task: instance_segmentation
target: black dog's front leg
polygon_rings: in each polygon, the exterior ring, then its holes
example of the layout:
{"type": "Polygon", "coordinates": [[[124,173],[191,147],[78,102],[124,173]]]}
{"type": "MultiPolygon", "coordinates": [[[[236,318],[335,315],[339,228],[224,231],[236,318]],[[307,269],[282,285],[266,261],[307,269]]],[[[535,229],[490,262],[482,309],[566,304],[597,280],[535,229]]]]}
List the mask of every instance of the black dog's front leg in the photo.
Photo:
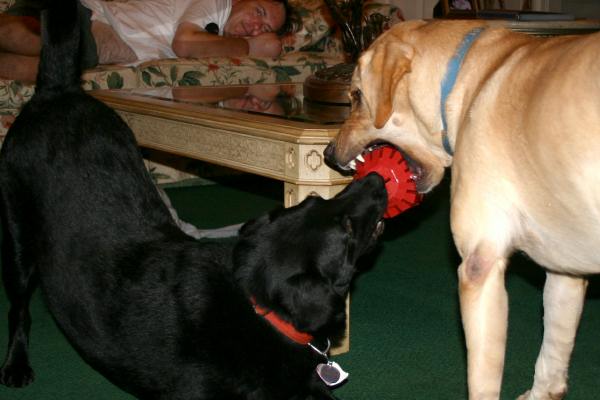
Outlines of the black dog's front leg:
{"type": "Polygon", "coordinates": [[[23,387],[31,383],[34,378],[34,373],[29,363],[28,352],[28,339],[30,324],[30,318],[27,305],[21,304],[11,307],[9,314],[9,343],[6,358],[4,364],[0,370],[0,383],[10,387],[23,387]]]}
{"type": "Polygon", "coordinates": [[[10,387],[22,387],[31,383],[35,377],[29,362],[28,352],[29,336],[31,321],[29,310],[29,305],[32,293],[35,288],[34,267],[26,266],[21,256],[16,256],[18,250],[18,244],[12,241],[12,235],[4,228],[2,252],[2,260],[3,280],[7,296],[10,302],[10,309],[8,317],[9,333],[9,341],[6,358],[4,364],[0,370],[0,383],[10,387]]]}

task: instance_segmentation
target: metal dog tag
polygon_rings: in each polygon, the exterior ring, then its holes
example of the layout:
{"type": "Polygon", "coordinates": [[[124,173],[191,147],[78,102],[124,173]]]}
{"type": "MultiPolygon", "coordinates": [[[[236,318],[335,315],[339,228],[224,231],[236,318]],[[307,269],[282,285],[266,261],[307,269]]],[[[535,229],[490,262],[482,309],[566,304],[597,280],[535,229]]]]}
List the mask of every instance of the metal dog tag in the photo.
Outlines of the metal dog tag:
{"type": "Polygon", "coordinates": [[[348,378],[349,374],[342,369],[336,362],[328,361],[326,364],[322,363],[317,365],[316,370],[317,374],[323,381],[326,385],[331,386],[335,386],[343,382],[348,378]]]}

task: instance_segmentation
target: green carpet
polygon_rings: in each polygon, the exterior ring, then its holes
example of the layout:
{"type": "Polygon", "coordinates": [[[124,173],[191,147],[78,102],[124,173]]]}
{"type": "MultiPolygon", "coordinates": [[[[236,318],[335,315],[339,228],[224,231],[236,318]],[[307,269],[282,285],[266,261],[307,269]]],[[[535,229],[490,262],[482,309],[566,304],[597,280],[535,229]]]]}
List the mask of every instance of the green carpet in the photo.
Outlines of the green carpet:
{"type": "MultiPolygon", "coordinates": [[[[351,296],[351,352],[334,358],[350,373],[350,380],[335,392],[343,400],[466,399],[466,369],[464,345],[458,309],[456,269],[458,262],[449,231],[448,214],[448,186],[446,182],[419,207],[388,222],[380,251],[364,261],[364,270],[356,279],[351,296]]],[[[61,399],[116,400],[132,399],[108,382],[83,362],[60,334],[37,293],[32,304],[33,323],[31,339],[32,364],[37,375],[35,382],[27,388],[18,390],[0,387],[0,399],[46,400],[61,399]]],[[[524,257],[516,256],[511,264],[507,280],[511,308],[507,357],[502,399],[513,399],[529,387],[542,334],[541,311],[541,289],[544,278],[543,272],[524,257]]],[[[240,222],[281,204],[280,197],[283,189],[280,183],[254,178],[245,181],[243,185],[222,184],[205,186],[184,186],[168,189],[168,193],[183,219],[202,227],[209,228],[240,222]]],[[[596,399],[600,397],[596,392],[600,371],[600,280],[594,279],[591,283],[571,367],[569,400],[596,399]]],[[[7,305],[4,291],[0,290],[0,321],[6,321],[7,305]]],[[[6,322],[0,322],[0,353],[7,340],[6,322]]]]}

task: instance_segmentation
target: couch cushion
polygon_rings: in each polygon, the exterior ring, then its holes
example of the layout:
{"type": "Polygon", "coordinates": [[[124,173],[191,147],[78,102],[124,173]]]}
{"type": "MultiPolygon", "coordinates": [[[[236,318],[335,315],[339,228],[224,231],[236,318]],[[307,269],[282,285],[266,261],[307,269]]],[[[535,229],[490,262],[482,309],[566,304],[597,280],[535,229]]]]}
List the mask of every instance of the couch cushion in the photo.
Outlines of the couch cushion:
{"type": "Polygon", "coordinates": [[[317,70],[334,65],[342,61],[339,57],[321,53],[295,52],[275,58],[229,57],[210,57],[199,59],[167,59],[150,61],[138,66],[138,72],[140,79],[140,87],[208,85],[246,84],[263,83],[302,82],[317,70]]]}
{"type": "Polygon", "coordinates": [[[135,67],[129,67],[117,65],[100,65],[98,67],[86,70],[82,76],[84,90],[99,89],[129,89],[139,87],[139,75],[138,75],[135,67]]]}

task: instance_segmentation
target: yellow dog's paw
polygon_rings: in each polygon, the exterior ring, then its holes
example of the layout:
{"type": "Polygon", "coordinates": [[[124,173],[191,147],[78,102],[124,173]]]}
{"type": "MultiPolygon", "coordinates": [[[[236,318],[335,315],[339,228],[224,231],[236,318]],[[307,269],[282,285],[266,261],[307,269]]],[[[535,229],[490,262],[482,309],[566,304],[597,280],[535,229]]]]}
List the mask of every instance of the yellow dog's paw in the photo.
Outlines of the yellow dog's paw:
{"type": "Polygon", "coordinates": [[[566,390],[561,391],[556,393],[549,393],[545,396],[541,397],[534,397],[531,395],[531,391],[529,390],[517,398],[517,400],[559,400],[563,399],[566,394],[566,390]]]}

